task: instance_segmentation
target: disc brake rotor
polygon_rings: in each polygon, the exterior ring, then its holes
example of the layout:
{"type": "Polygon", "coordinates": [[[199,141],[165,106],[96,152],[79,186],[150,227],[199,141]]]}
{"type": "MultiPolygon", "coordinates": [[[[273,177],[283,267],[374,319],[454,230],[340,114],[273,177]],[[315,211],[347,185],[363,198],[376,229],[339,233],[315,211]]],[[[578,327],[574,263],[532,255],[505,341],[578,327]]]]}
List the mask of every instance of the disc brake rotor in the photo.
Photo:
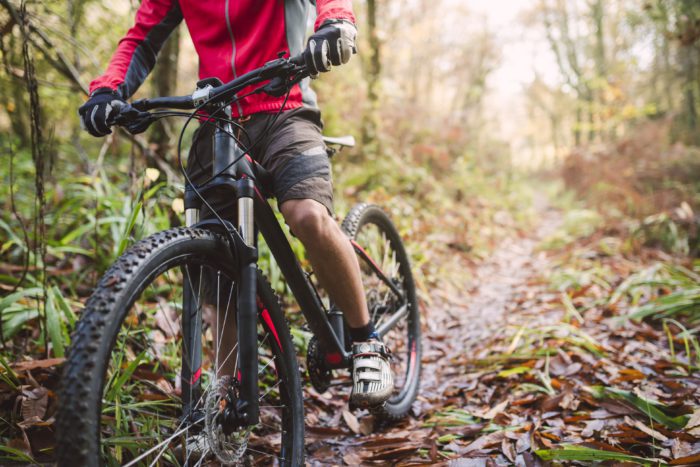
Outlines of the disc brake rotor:
{"type": "Polygon", "coordinates": [[[247,447],[251,431],[249,428],[235,430],[227,435],[224,431],[224,429],[218,418],[227,404],[232,403],[226,399],[227,392],[230,390],[231,385],[230,381],[223,379],[218,379],[212,384],[212,388],[207,393],[205,405],[205,433],[207,442],[210,449],[221,463],[225,465],[237,464],[242,460],[247,447]]]}

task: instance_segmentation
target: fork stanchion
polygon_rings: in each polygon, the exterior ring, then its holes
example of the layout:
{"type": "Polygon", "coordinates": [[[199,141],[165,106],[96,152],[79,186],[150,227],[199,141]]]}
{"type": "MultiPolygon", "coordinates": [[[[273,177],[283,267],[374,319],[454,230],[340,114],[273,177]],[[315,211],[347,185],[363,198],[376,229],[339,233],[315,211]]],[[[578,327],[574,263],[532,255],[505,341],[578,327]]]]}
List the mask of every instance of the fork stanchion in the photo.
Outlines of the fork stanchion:
{"type": "Polygon", "coordinates": [[[185,188],[184,198],[185,220],[185,224],[187,227],[191,227],[200,221],[201,200],[197,194],[193,186],[188,183],[185,188]]]}
{"type": "Polygon", "coordinates": [[[256,297],[256,286],[257,274],[254,226],[253,225],[253,206],[254,182],[248,178],[243,178],[236,181],[236,195],[238,199],[238,225],[239,233],[251,254],[241,260],[240,280],[238,302],[238,336],[241,374],[240,379],[241,386],[240,391],[241,409],[239,414],[248,426],[257,424],[259,418],[258,389],[257,321],[258,308],[256,297]]]}

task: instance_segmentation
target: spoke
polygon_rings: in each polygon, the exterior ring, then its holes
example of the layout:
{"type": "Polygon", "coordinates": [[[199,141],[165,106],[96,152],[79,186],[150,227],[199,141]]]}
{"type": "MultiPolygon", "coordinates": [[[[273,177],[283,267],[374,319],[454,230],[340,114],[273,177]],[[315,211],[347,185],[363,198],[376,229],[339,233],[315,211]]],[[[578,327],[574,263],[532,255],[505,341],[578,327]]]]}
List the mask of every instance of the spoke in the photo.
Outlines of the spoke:
{"type": "Polygon", "coordinates": [[[278,459],[282,461],[288,461],[288,459],[283,458],[274,454],[267,453],[248,447],[247,450],[256,453],[260,454],[266,457],[272,457],[278,459]]]}
{"type": "Polygon", "coordinates": [[[167,448],[168,448],[169,444],[165,444],[151,464],[149,464],[149,467],[151,467],[155,466],[167,448]]]}
{"type": "Polygon", "coordinates": [[[263,371],[273,362],[274,358],[268,358],[268,362],[258,371],[258,375],[262,374],[263,371]]]}
{"type": "MultiPolygon", "coordinates": [[[[195,465],[194,467],[198,467],[202,465],[206,457],[205,455],[202,455],[198,461],[195,465]]],[[[187,463],[184,464],[187,465],[187,463]]]]}
{"type": "MultiPolygon", "coordinates": [[[[232,348],[224,359],[220,366],[217,366],[217,368],[215,368],[215,375],[218,375],[218,373],[221,368],[231,356],[237,349],[238,347],[238,343],[236,343],[233,348],[232,348]]],[[[238,353],[236,356],[236,363],[234,371],[234,376],[235,376],[238,364],[238,353]]],[[[218,376],[215,378],[218,379],[218,376]]]]}
{"type": "Polygon", "coordinates": [[[224,314],[223,323],[219,323],[220,289],[220,270],[217,276],[217,298],[216,321],[216,334],[215,357],[215,363],[216,375],[218,375],[220,370],[226,362],[233,351],[237,346],[237,342],[235,346],[228,354],[226,358],[223,362],[219,363],[219,357],[222,339],[224,334],[223,329],[225,329],[231,304],[231,300],[233,296],[233,291],[235,284],[231,280],[231,287],[228,295],[226,307],[224,314]]]}
{"type": "MultiPolygon", "coordinates": [[[[168,443],[177,437],[181,434],[188,430],[189,426],[178,430],[169,437],[160,443],[154,446],[139,456],[123,466],[124,467],[129,467],[137,463],[152,453],[156,451],[164,444],[166,445],[165,447],[167,448],[168,443]]],[[[164,448],[159,455],[159,456],[163,454],[164,448]]],[[[180,424],[184,423],[184,419],[182,423],[180,424]]]]}
{"type": "Polygon", "coordinates": [[[269,393],[280,385],[282,381],[280,380],[273,386],[272,386],[258,399],[259,401],[266,397],[268,393],[269,393]]]}
{"type": "Polygon", "coordinates": [[[258,347],[258,355],[260,355],[263,346],[266,342],[270,334],[268,333],[266,333],[264,337],[261,341],[259,346],[258,347]]]}

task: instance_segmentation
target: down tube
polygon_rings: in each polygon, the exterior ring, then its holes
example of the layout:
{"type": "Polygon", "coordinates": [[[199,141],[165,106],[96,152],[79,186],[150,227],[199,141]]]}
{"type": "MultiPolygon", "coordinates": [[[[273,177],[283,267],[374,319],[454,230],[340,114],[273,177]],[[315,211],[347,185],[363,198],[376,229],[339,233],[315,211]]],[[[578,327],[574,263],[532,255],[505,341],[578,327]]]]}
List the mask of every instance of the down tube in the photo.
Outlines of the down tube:
{"type": "Polygon", "coordinates": [[[279,224],[271,207],[256,189],[255,204],[255,220],[272,254],[275,258],[291,290],[300,306],[306,320],[312,332],[318,339],[323,350],[330,353],[340,353],[344,358],[348,358],[323,311],[323,307],[304,275],[303,271],[296,258],[282,229],[279,224]]]}

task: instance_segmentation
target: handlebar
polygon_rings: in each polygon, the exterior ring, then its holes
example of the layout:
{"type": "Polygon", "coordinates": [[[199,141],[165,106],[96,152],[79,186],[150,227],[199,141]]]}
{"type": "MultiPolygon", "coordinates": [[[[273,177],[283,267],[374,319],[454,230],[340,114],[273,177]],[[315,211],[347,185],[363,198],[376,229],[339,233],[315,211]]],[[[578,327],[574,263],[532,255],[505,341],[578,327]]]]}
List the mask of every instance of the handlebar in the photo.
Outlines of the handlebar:
{"type": "MultiPolygon", "coordinates": [[[[135,100],[130,106],[142,112],[160,108],[167,108],[185,110],[192,110],[200,107],[199,102],[204,102],[204,106],[216,106],[225,102],[246,87],[266,81],[280,79],[276,84],[286,89],[310,75],[309,74],[302,54],[288,59],[282,58],[275,59],[256,69],[244,74],[229,82],[216,87],[208,85],[208,92],[203,95],[200,89],[191,95],[158,97],[135,100]]],[[[274,93],[276,89],[263,85],[260,92],[274,93]]]]}
{"type": "Polygon", "coordinates": [[[133,134],[140,133],[144,131],[155,121],[164,115],[157,115],[147,112],[154,109],[205,110],[216,110],[229,103],[234,96],[244,88],[266,81],[270,82],[252,92],[265,92],[271,95],[280,96],[284,94],[295,84],[310,75],[302,54],[288,59],[282,57],[268,62],[263,66],[244,74],[225,84],[215,79],[200,81],[198,89],[191,95],[179,96],[169,96],[141,99],[123,106],[108,122],[110,126],[119,125],[124,127],[133,134]]]}

